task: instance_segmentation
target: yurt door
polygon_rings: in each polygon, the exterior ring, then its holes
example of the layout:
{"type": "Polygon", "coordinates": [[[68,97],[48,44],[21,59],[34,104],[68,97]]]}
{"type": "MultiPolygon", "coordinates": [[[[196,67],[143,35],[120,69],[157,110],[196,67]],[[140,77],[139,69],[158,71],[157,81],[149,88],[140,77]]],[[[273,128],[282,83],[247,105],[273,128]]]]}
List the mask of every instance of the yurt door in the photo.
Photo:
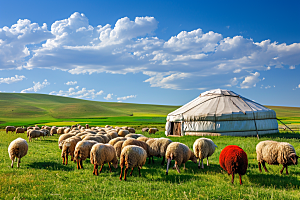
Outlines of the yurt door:
{"type": "Polygon", "coordinates": [[[181,136],[181,122],[175,122],[173,128],[173,135],[176,135],[181,136]]]}

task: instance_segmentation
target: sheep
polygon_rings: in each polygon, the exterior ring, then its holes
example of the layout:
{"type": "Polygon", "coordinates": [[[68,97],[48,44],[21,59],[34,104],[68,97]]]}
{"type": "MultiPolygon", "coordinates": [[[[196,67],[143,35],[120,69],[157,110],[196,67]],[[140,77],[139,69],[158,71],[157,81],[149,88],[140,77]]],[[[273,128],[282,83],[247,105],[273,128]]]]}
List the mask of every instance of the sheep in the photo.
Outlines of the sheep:
{"type": "Polygon", "coordinates": [[[10,144],[8,148],[8,150],[9,156],[12,161],[11,166],[12,169],[13,167],[13,166],[15,158],[18,158],[17,167],[19,168],[20,166],[21,158],[25,156],[27,153],[28,149],[28,145],[26,141],[27,140],[25,140],[21,138],[16,138],[18,139],[13,140],[10,144]]]}
{"type": "Polygon", "coordinates": [[[111,139],[113,139],[111,135],[107,134],[102,135],[105,136],[109,139],[108,143],[111,139]]]}
{"type": "Polygon", "coordinates": [[[98,142],[91,140],[87,140],[83,141],[80,141],[76,144],[74,154],[74,161],[78,162],[77,163],[77,169],[83,169],[82,161],[85,160],[87,159],[85,158],[90,158],[90,152],[91,150],[93,145],[98,144],[98,142]]]}
{"type": "Polygon", "coordinates": [[[111,136],[112,138],[113,139],[117,137],[118,137],[118,133],[115,131],[109,131],[107,134],[111,136]]]}
{"type": "Polygon", "coordinates": [[[37,138],[41,136],[43,136],[43,132],[42,132],[38,130],[30,130],[32,131],[28,131],[28,135],[29,141],[30,142],[32,138],[37,138]]]}
{"type": "Polygon", "coordinates": [[[207,166],[209,166],[208,156],[209,158],[215,151],[215,147],[217,147],[211,139],[205,138],[199,138],[194,142],[193,146],[193,150],[195,154],[196,157],[199,158],[199,162],[198,167],[200,170],[200,162],[201,160],[202,169],[204,169],[203,159],[206,158],[207,158],[207,166]]]}
{"type": "Polygon", "coordinates": [[[102,138],[103,140],[102,144],[103,143],[107,143],[111,140],[105,135],[97,135],[97,136],[102,138]]]}
{"type": "Polygon", "coordinates": [[[118,133],[118,134],[120,137],[124,137],[129,134],[129,131],[127,130],[120,130],[118,133]]]}
{"type": "Polygon", "coordinates": [[[64,127],[59,127],[57,130],[57,134],[64,134],[64,127]]]}
{"type": "Polygon", "coordinates": [[[93,136],[87,135],[89,136],[83,137],[85,138],[81,140],[93,140],[98,142],[99,143],[104,143],[105,142],[104,139],[103,139],[99,136],[93,136]]]}
{"type": "Polygon", "coordinates": [[[185,168],[185,163],[189,160],[194,161],[192,162],[197,163],[197,159],[193,152],[184,144],[177,142],[172,142],[172,143],[168,145],[165,156],[167,160],[167,166],[166,175],[168,175],[168,171],[170,162],[174,159],[175,161],[175,166],[174,166],[177,170],[178,173],[180,173],[179,167],[183,162],[184,166],[184,170],[185,168]]]}
{"type": "Polygon", "coordinates": [[[140,137],[146,137],[141,134],[129,133],[129,134],[124,137],[128,137],[136,139],[140,137]]]}
{"type": "Polygon", "coordinates": [[[52,127],[50,131],[50,135],[53,136],[55,134],[57,134],[57,130],[56,127],[52,127]]]}
{"type": "Polygon", "coordinates": [[[122,149],[120,157],[120,165],[121,169],[120,178],[120,182],[122,179],[122,174],[124,166],[126,167],[124,171],[124,179],[126,182],[127,178],[127,172],[130,167],[132,170],[130,174],[131,177],[132,175],[133,169],[134,167],[138,167],[139,172],[139,176],[141,176],[140,170],[145,163],[146,162],[147,154],[145,150],[141,147],[134,145],[129,145],[122,149]]]}
{"type": "Polygon", "coordinates": [[[6,129],[6,133],[8,133],[10,130],[12,133],[16,131],[16,127],[12,126],[6,126],[5,131],[6,129]]]}
{"type": "Polygon", "coordinates": [[[67,165],[68,163],[68,153],[71,157],[71,161],[75,160],[74,159],[74,153],[76,145],[80,140],[81,142],[81,138],[76,136],[72,136],[74,137],[71,137],[65,140],[63,145],[62,147],[62,151],[61,156],[63,159],[63,166],[64,164],[67,165]]]}
{"type": "Polygon", "coordinates": [[[297,161],[298,157],[296,154],[294,147],[290,144],[285,142],[280,142],[272,141],[266,140],[268,141],[263,141],[257,144],[256,148],[257,158],[260,173],[261,172],[262,172],[261,168],[261,164],[262,164],[265,171],[268,172],[266,168],[265,163],[266,162],[271,165],[277,165],[282,164],[283,166],[282,170],[279,172],[282,174],[285,167],[286,169],[286,173],[288,176],[288,166],[294,164],[292,165],[297,165],[297,161]]]}
{"type": "Polygon", "coordinates": [[[65,140],[75,135],[71,133],[66,133],[68,134],[64,134],[59,137],[58,142],[59,149],[62,149],[63,144],[65,140]]]}
{"type": "Polygon", "coordinates": [[[103,166],[106,163],[108,163],[110,170],[111,173],[111,168],[110,163],[112,162],[114,168],[117,168],[118,166],[118,160],[116,156],[116,152],[113,146],[109,144],[95,144],[92,148],[90,154],[90,161],[94,166],[93,175],[99,176],[98,175],[98,166],[102,165],[101,166],[99,173],[101,173],[103,166]]]}
{"type": "Polygon", "coordinates": [[[142,132],[148,132],[149,130],[149,128],[147,126],[146,128],[142,128],[142,132]]]}
{"type": "MultiPolygon", "coordinates": [[[[146,142],[135,140],[137,139],[127,139],[122,145],[122,149],[129,145],[134,145],[142,147],[146,152],[148,157],[149,157],[149,162],[147,163],[151,163],[150,162],[151,157],[155,154],[154,153],[150,147],[146,142]]],[[[153,161],[153,158],[152,159],[153,161]]]]}
{"type": "Polygon", "coordinates": [[[86,124],[85,127],[87,129],[89,129],[89,124],[86,124]]]}
{"type": "Polygon", "coordinates": [[[113,146],[115,146],[113,145],[119,141],[124,141],[128,139],[124,137],[118,137],[116,138],[115,138],[109,141],[109,144],[113,146]]]}
{"type": "Polygon", "coordinates": [[[147,142],[147,140],[151,139],[149,138],[144,136],[142,137],[137,138],[137,140],[145,142],[147,142]]]}
{"type": "Polygon", "coordinates": [[[65,128],[64,130],[64,134],[68,133],[72,130],[69,128],[65,128]]]}
{"type": "Polygon", "coordinates": [[[122,150],[122,146],[124,142],[124,141],[121,140],[117,142],[113,145],[114,149],[115,147],[117,158],[120,158],[121,150],[122,150]]]}
{"type": "Polygon", "coordinates": [[[17,128],[16,129],[16,134],[19,133],[25,133],[25,129],[20,127],[19,127],[17,128]]]}
{"type": "Polygon", "coordinates": [[[231,145],[227,146],[221,151],[219,159],[220,166],[228,173],[228,175],[232,174],[232,179],[231,181],[233,185],[234,181],[234,177],[235,173],[238,173],[239,175],[240,185],[242,185],[242,180],[241,176],[245,174],[247,170],[248,164],[247,154],[243,150],[243,149],[238,146],[234,145],[231,145]]]}
{"type": "Polygon", "coordinates": [[[134,128],[128,127],[129,134],[130,133],[135,133],[135,129],[134,128]]]}
{"type": "Polygon", "coordinates": [[[150,134],[154,134],[159,131],[157,128],[150,128],[148,132],[150,134]]]}
{"type": "MultiPolygon", "coordinates": [[[[167,148],[172,142],[170,139],[164,138],[159,138],[155,140],[154,140],[152,144],[151,143],[150,148],[156,153],[152,153],[155,155],[153,156],[159,157],[163,157],[163,159],[161,163],[161,165],[164,165],[165,160],[165,156],[167,148]]],[[[152,156],[152,163],[154,163],[153,158],[152,156]]],[[[149,160],[150,162],[150,159],[149,160]]]]}

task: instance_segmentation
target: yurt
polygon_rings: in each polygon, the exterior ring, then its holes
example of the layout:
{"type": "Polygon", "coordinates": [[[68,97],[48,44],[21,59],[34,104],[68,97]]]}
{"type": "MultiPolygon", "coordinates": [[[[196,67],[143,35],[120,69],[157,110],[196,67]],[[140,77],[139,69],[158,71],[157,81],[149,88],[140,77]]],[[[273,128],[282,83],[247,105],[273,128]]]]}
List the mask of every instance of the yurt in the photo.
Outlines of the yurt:
{"type": "Polygon", "coordinates": [[[267,108],[260,104],[239,95],[230,90],[216,89],[201,93],[198,97],[174,111],[168,114],[166,126],[166,135],[179,135],[177,136],[192,135],[202,136],[205,135],[219,135],[242,136],[255,136],[267,134],[278,133],[278,124],[275,111],[267,108]]]}

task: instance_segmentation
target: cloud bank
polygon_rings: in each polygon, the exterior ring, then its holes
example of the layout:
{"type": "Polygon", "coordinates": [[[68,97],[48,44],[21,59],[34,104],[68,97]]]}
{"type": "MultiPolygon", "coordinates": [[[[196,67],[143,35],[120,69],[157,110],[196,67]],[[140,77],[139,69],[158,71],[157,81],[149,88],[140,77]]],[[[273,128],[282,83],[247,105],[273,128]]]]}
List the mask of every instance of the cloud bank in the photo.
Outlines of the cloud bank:
{"type": "Polygon", "coordinates": [[[22,76],[16,75],[14,76],[16,77],[1,78],[0,79],[0,84],[3,83],[9,84],[21,81],[26,78],[25,76],[21,75],[22,76]]]}
{"type": "Polygon", "coordinates": [[[75,12],[67,19],[58,20],[52,24],[49,31],[45,23],[41,26],[26,19],[20,20],[10,27],[0,28],[0,65],[1,69],[25,68],[29,69],[36,68],[59,69],[67,71],[72,74],[95,73],[104,73],[121,74],[141,72],[148,77],[145,81],[154,87],[183,90],[211,88],[215,85],[220,86],[240,87],[245,89],[253,87],[261,80],[259,71],[272,70],[272,68],[285,68],[293,70],[300,64],[300,42],[288,45],[284,43],[280,44],[267,40],[256,42],[243,36],[223,37],[222,34],[211,31],[205,33],[200,28],[189,32],[183,31],[166,41],[155,37],[158,21],[153,17],[137,17],[132,21],[126,17],[120,19],[113,25],[108,24],[95,26],[91,26],[87,17],[83,14],[75,12]],[[212,83],[212,79],[217,80],[212,83]]]}

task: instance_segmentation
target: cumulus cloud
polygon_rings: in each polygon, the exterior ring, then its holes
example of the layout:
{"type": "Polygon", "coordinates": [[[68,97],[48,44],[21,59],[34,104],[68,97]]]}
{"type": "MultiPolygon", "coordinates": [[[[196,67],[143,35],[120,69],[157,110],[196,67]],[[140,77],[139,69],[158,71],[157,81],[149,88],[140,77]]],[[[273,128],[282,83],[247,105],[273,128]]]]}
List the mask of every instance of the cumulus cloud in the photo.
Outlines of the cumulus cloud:
{"type": "Polygon", "coordinates": [[[76,88],[71,87],[66,91],[61,90],[57,92],[55,91],[50,92],[49,94],[52,95],[64,96],[69,97],[80,98],[93,99],[100,95],[102,95],[103,91],[101,90],[98,92],[97,93],[95,89],[91,89],[89,90],[85,88],[82,88],[81,91],[79,86],[74,87],[76,88]]]}
{"type": "Polygon", "coordinates": [[[21,75],[22,76],[16,75],[14,76],[16,77],[1,78],[0,79],[0,84],[3,83],[9,84],[21,81],[26,78],[25,76],[21,75]]]}
{"type": "Polygon", "coordinates": [[[137,95],[128,95],[130,96],[118,97],[117,100],[126,100],[130,98],[136,98],[137,95]]]}
{"type": "Polygon", "coordinates": [[[261,80],[259,79],[260,73],[258,72],[253,73],[252,75],[245,77],[244,81],[240,84],[240,87],[243,89],[251,88],[252,87],[256,87],[256,84],[261,80]]]}
{"type": "Polygon", "coordinates": [[[67,81],[69,82],[63,84],[67,85],[76,85],[77,83],[77,81],[67,81]]]}
{"type": "Polygon", "coordinates": [[[104,99],[109,100],[114,99],[112,98],[113,94],[111,93],[110,93],[105,97],[104,98],[104,99]]]}
{"type": "Polygon", "coordinates": [[[21,93],[33,92],[33,91],[35,92],[40,91],[40,90],[48,85],[50,85],[50,84],[47,80],[46,78],[42,83],[39,82],[35,83],[37,82],[33,82],[34,86],[23,90],[22,89],[21,93]]]}
{"type": "MultiPolygon", "coordinates": [[[[273,68],[288,68],[293,69],[300,64],[300,43],[295,43],[288,45],[284,43],[280,44],[269,40],[255,42],[251,39],[238,36],[224,38],[222,34],[211,31],[203,32],[200,28],[190,31],[182,31],[166,40],[155,37],[154,32],[157,28],[158,22],[154,17],[137,17],[133,20],[126,17],[117,20],[114,25],[108,24],[93,26],[89,24],[89,20],[83,13],[74,12],[69,18],[56,21],[52,24],[49,32],[46,24],[40,26],[27,20],[20,20],[10,28],[6,27],[0,28],[0,68],[24,67],[29,69],[39,67],[65,70],[72,74],[93,73],[105,73],[121,74],[142,72],[149,77],[145,81],[153,87],[158,87],[172,89],[195,89],[211,87],[214,82],[205,83],[205,81],[218,78],[218,85],[230,84],[239,73],[239,77],[253,77],[253,72],[267,71],[273,68]],[[11,50],[5,52],[7,48],[11,50]],[[39,46],[29,45],[38,44],[39,46]],[[226,74],[226,76],[219,75],[226,74]]],[[[247,79],[241,84],[241,88],[249,88],[251,84],[247,79]]]]}

